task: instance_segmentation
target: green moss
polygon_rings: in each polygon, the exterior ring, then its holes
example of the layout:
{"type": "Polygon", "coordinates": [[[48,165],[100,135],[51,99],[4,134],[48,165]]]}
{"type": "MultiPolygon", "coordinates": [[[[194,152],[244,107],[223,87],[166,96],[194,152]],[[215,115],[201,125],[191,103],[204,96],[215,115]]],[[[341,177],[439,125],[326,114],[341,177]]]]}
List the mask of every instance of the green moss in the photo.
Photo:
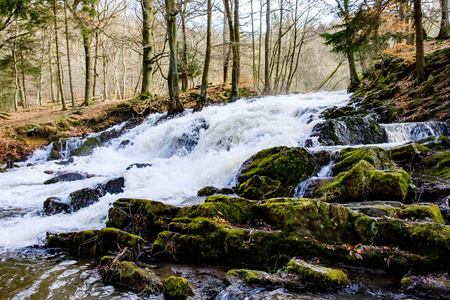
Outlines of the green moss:
{"type": "Polygon", "coordinates": [[[122,249],[126,247],[132,248],[137,246],[141,246],[145,244],[145,240],[138,235],[134,235],[124,231],[114,228],[103,228],[99,233],[99,237],[98,235],[101,251],[105,253],[109,250],[117,250],[122,249]]]}
{"type": "Polygon", "coordinates": [[[128,288],[142,292],[146,292],[153,293],[159,292],[162,288],[162,283],[153,272],[139,268],[134,262],[124,261],[117,261],[103,273],[103,280],[110,283],[113,283],[124,286],[128,288]]]}
{"type": "Polygon", "coordinates": [[[295,185],[313,175],[316,168],[316,161],[315,157],[303,148],[274,147],[260,151],[246,162],[242,165],[244,166],[238,179],[239,183],[243,183],[251,178],[255,175],[266,176],[274,180],[280,181],[284,186],[295,185]]]}
{"type": "Polygon", "coordinates": [[[256,200],[280,197],[290,196],[294,190],[294,186],[285,186],[278,180],[274,180],[268,177],[264,176],[255,175],[245,182],[240,184],[238,192],[239,196],[249,199],[256,200]]]}
{"type": "Polygon", "coordinates": [[[392,168],[393,164],[389,159],[389,155],[387,151],[381,148],[377,147],[362,147],[360,148],[348,148],[341,150],[339,159],[336,162],[332,169],[334,174],[338,174],[345,171],[349,171],[353,167],[362,160],[369,162],[373,166],[377,169],[384,170],[392,168]]]}
{"type": "Polygon", "coordinates": [[[217,195],[219,196],[211,196],[207,198],[203,204],[181,208],[179,213],[180,217],[190,217],[188,218],[202,217],[214,219],[223,219],[233,223],[245,223],[251,220],[253,215],[255,202],[246,199],[223,196],[217,195]]]}
{"type": "Polygon", "coordinates": [[[208,186],[199,190],[197,194],[199,197],[204,196],[210,196],[218,193],[219,191],[220,190],[212,186],[208,186]]]}
{"type": "Polygon", "coordinates": [[[53,248],[60,248],[67,249],[69,252],[78,254],[79,255],[89,255],[93,256],[99,253],[98,242],[98,238],[99,230],[88,230],[86,231],[72,232],[55,234],[51,234],[47,235],[47,239],[46,246],[53,248]]]}
{"type": "Polygon", "coordinates": [[[416,198],[417,190],[413,184],[409,174],[402,170],[387,170],[385,171],[375,170],[371,164],[361,159],[350,171],[341,173],[337,176],[336,180],[325,186],[322,190],[325,194],[329,193],[332,200],[338,200],[344,202],[355,202],[367,200],[380,200],[378,199],[405,202],[409,202],[416,198]]]}
{"type": "Polygon", "coordinates": [[[438,153],[431,156],[425,158],[420,161],[418,168],[418,172],[428,175],[435,176],[446,179],[450,179],[450,151],[446,151],[444,152],[438,153]]]}
{"type": "Polygon", "coordinates": [[[171,276],[164,281],[163,293],[166,300],[184,300],[193,295],[193,292],[188,282],[185,278],[171,276]]]}
{"type": "Polygon", "coordinates": [[[423,145],[412,143],[414,144],[410,144],[394,148],[389,151],[391,157],[393,161],[397,162],[395,163],[406,164],[413,163],[417,161],[428,153],[429,149],[427,147],[421,146],[423,145]]]}
{"type": "Polygon", "coordinates": [[[90,155],[95,148],[103,146],[102,145],[102,143],[96,138],[93,137],[89,138],[84,142],[82,146],[71,151],[71,155],[74,156],[86,156],[90,155]]]}
{"type": "Polygon", "coordinates": [[[345,273],[340,270],[336,269],[327,268],[307,263],[304,261],[296,259],[292,259],[289,263],[287,267],[288,271],[297,274],[302,279],[312,284],[325,287],[334,287],[346,285],[350,283],[350,282],[345,273]]]}

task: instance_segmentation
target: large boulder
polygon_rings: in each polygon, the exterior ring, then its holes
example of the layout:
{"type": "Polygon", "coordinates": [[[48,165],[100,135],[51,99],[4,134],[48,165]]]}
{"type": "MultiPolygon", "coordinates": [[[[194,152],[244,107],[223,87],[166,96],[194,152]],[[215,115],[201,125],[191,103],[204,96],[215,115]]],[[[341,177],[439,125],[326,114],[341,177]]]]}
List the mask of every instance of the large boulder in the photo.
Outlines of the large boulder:
{"type": "Polygon", "coordinates": [[[98,185],[93,188],[86,188],[79,190],[73,192],[69,194],[70,201],[70,205],[74,212],[80,210],[80,209],[91,205],[99,201],[99,199],[105,195],[106,193],[102,185],[98,185]]]}
{"type": "Polygon", "coordinates": [[[323,192],[329,201],[350,202],[358,202],[368,200],[382,200],[399,201],[404,203],[408,203],[416,199],[417,195],[417,189],[413,183],[408,173],[402,170],[378,170],[365,160],[362,160],[348,171],[340,173],[334,181],[322,188],[323,192]]]}
{"type": "Polygon", "coordinates": [[[52,215],[64,212],[66,213],[70,213],[73,211],[72,210],[71,206],[67,203],[63,202],[64,201],[60,198],[56,197],[50,197],[45,200],[43,205],[44,213],[47,215],[52,215]]]}
{"type": "Polygon", "coordinates": [[[387,141],[386,132],[381,128],[376,120],[372,117],[347,116],[343,117],[340,117],[336,119],[331,119],[319,124],[314,127],[312,137],[318,137],[318,141],[323,145],[347,145],[370,144],[383,143],[387,141]]]}
{"type": "Polygon", "coordinates": [[[316,172],[317,166],[317,159],[304,148],[290,148],[282,146],[266,149],[259,152],[244,162],[238,175],[239,189],[239,195],[243,194],[252,195],[253,199],[262,199],[268,193],[273,195],[271,197],[292,194],[295,186],[300,182],[310,177],[316,172]],[[262,187],[262,191],[258,193],[255,191],[249,192],[249,190],[255,190],[262,187]],[[255,177],[256,174],[261,177],[255,177]],[[276,186],[276,192],[273,191],[276,186]]]}
{"type": "Polygon", "coordinates": [[[352,168],[358,163],[362,160],[369,162],[374,168],[381,170],[385,170],[389,169],[393,167],[393,163],[390,161],[388,152],[382,148],[373,146],[368,147],[352,148],[348,148],[341,150],[340,155],[334,166],[332,168],[333,174],[336,175],[344,171],[348,171],[352,168]]]}

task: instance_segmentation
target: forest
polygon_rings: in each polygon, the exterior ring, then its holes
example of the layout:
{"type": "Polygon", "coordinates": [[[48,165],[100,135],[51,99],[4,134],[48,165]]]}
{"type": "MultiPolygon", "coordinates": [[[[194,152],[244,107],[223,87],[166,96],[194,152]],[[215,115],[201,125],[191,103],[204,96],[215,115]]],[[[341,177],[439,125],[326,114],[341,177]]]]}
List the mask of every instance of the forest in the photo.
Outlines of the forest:
{"type": "Polygon", "coordinates": [[[170,110],[175,112],[183,109],[177,93],[201,86],[197,109],[206,101],[206,88],[212,85],[231,84],[231,99],[239,98],[239,87],[245,87],[264,95],[340,90],[357,85],[362,72],[366,71],[375,59],[385,59],[390,55],[401,56],[415,61],[418,54],[417,67],[425,70],[423,40],[432,37],[449,38],[448,0],[383,0],[367,1],[345,0],[326,1],[296,0],[259,1],[249,0],[143,0],[139,1],[103,0],[0,0],[0,112],[6,113],[30,107],[50,105],[60,106],[62,110],[115,99],[152,99],[156,97],[165,97],[170,110]]]}

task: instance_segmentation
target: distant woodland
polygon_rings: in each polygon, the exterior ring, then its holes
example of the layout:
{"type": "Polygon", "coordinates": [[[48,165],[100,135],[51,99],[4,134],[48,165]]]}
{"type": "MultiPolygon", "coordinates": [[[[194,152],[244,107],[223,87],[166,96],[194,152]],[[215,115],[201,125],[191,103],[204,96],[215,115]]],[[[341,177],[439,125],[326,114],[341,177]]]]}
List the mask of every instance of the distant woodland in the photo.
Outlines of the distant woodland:
{"type": "Polygon", "coordinates": [[[206,98],[205,90],[209,84],[231,83],[231,99],[239,98],[239,87],[245,86],[263,94],[277,94],[326,90],[339,90],[356,85],[362,72],[368,69],[373,59],[388,59],[399,55],[417,61],[418,80],[424,80],[426,73],[423,57],[423,39],[430,38],[449,39],[448,0],[328,0],[324,1],[300,0],[135,0],[0,0],[0,112],[7,112],[40,105],[59,105],[63,110],[107,100],[139,98],[151,100],[154,95],[162,96],[169,95],[169,111],[176,112],[183,109],[178,99],[178,92],[201,86],[199,109],[206,98]]]}

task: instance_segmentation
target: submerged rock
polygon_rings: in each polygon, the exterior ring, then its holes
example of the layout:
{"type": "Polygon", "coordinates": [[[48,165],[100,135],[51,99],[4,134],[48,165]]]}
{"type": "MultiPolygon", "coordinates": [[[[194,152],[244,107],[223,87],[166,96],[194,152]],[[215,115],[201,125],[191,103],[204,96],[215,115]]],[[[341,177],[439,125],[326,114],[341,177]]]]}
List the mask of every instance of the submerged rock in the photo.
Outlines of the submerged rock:
{"type": "Polygon", "coordinates": [[[131,165],[126,168],[126,170],[129,170],[133,168],[141,169],[142,168],[151,167],[152,165],[153,164],[145,163],[135,163],[131,165]]]}
{"type": "Polygon", "coordinates": [[[410,276],[404,277],[401,281],[401,289],[404,293],[418,297],[429,299],[450,299],[450,279],[447,272],[447,274],[432,274],[425,276],[410,276]]]}
{"type": "Polygon", "coordinates": [[[63,202],[64,201],[60,198],[56,197],[50,197],[44,201],[43,207],[45,215],[52,215],[64,212],[66,213],[70,213],[73,211],[72,210],[71,206],[67,203],[63,202]]]}
{"type": "Polygon", "coordinates": [[[74,212],[80,210],[80,209],[91,205],[99,201],[100,198],[106,194],[102,185],[98,185],[93,188],[86,188],[73,192],[69,194],[70,201],[70,205],[74,212]]]}
{"type": "Polygon", "coordinates": [[[123,189],[125,185],[125,182],[124,177],[120,177],[109,181],[105,184],[104,189],[106,193],[114,194],[118,194],[123,192],[123,189]]]}
{"type": "Polygon", "coordinates": [[[188,281],[184,278],[171,276],[164,281],[163,291],[164,299],[167,300],[186,300],[189,296],[193,296],[194,294],[191,287],[189,285],[188,281]]]}

